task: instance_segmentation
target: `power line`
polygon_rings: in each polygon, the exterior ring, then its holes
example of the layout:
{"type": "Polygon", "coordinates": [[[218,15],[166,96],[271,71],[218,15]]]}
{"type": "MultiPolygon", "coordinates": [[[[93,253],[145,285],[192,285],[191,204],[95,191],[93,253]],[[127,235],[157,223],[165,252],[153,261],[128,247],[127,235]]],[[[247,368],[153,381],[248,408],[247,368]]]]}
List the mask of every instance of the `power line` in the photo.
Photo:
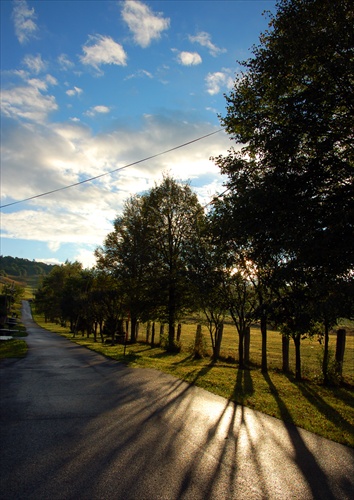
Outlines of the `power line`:
{"type": "Polygon", "coordinates": [[[224,129],[219,129],[215,131],[187,142],[164,151],[144,158],[123,166],[96,176],[59,188],[49,191],[24,199],[13,202],[0,206],[0,209],[4,208],[18,204],[55,193],[64,190],[92,181],[111,174],[141,163],[176,150],[211,136],[223,130],[224,129]]]}

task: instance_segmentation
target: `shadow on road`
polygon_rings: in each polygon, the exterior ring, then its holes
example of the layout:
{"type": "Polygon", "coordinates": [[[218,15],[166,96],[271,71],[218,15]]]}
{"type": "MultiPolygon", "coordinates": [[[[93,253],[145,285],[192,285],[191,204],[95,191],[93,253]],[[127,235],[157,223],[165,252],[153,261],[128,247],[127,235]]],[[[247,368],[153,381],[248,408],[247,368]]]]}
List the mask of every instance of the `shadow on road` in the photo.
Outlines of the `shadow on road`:
{"type": "MultiPolygon", "coordinates": [[[[4,398],[7,408],[2,417],[2,425],[6,427],[1,458],[2,496],[8,500],[20,498],[43,500],[95,499],[109,498],[129,500],[153,500],[269,499],[299,498],[304,499],[350,499],[352,485],[348,471],[353,469],[353,454],[345,451],[345,447],[324,447],[323,440],[273,418],[221,398],[166,374],[149,369],[133,369],[76,346],[63,339],[58,343],[53,335],[43,334],[37,326],[32,333],[32,347],[27,360],[19,362],[9,376],[4,398]],[[337,455],[338,467],[333,469],[331,459],[325,457],[327,449],[340,451],[342,456],[337,455]],[[15,401],[12,396],[17,393],[19,397],[15,401]]],[[[250,370],[237,370],[234,390],[246,399],[254,390],[250,370]]],[[[264,376],[284,418],[291,421],[291,415],[268,375],[264,376]]],[[[213,367],[212,363],[195,374],[194,382],[213,367]]]]}
{"type": "Polygon", "coordinates": [[[295,425],[291,425],[292,419],[291,414],[281,398],[275,386],[267,373],[263,374],[263,375],[270,388],[272,394],[277,402],[285,427],[287,430],[294,449],[294,460],[310,488],[314,498],[325,498],[329,500],[335,500],[336,497],[332,491],[327,476],[323,471],[321,467],[318,463],[315,457],[311,452],[304,441],[299,430],[295,425]]]}

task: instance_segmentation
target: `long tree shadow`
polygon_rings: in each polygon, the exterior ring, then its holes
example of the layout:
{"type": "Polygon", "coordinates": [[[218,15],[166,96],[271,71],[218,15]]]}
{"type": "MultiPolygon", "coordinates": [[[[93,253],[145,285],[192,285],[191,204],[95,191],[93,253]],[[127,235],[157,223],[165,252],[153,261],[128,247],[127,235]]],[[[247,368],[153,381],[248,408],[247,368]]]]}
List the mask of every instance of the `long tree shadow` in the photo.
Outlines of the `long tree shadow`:
{"type": "Polygon", "coordinates": [[[276,387],[270,378],[268,373],[263,373],[263,376],[269,386],[270,391],[276,401],[277,404],[283,421],[288,423],[292,423],[294,422],[290,412],[289,411],[287,407],[281,398],[280,399],[279,393],[276,387]]]}
{"type": "Polygon", "coordinates": [[[197,380],[205,375],[215,366],[215,362],[212,361],[206,365],[202,366],[200,370],[196,373],[192,380],[189,381],[190,384],[195,384],[197,380]]]}
{"type": "Polygon", "coordinates": [[[247,398],[254,393],[254,387],[251,375],[251,370],[238,368],[234,389],[230,399],[241,404],[245,404],[247,402],[247,398]]]}
{"type": "Polygon", "coordinates": [[[347,421],[343,415],[341,414],[320,396],[310,385],[303,383],[299,383],[298,387],[306,399],[314,406],[330,421],[337,426],[340,422],[341,427],[350,435],[354,435],[354,425],[347,421]]]}
{"type": "Polygon", "coordinates": [[[310,488],[313,494],[313,498],[326,498],[326,500],[334,500],[338,497],[333,493],[327,476],[317,462],[312,452],[310,451],[300,433],[298,428],[293,424],[293,420],[291,414],[282,399],[280,398],[278,390],[270,378],[268,373],[264,373],[263,375],[269,386],[271,392],[278,405],[282,419],[285,423],[285,426],[294,449],[295,455],[294,460],[310,488]]]}
{"type": "Polygon", "coordinates": [[[354,386],[349,384],[342,384],[342,385],[338,387],[339,386],[330,387],[331,392],[332,391],[336,398],[340,400],[352,408],[354,408],[354,386]]]}

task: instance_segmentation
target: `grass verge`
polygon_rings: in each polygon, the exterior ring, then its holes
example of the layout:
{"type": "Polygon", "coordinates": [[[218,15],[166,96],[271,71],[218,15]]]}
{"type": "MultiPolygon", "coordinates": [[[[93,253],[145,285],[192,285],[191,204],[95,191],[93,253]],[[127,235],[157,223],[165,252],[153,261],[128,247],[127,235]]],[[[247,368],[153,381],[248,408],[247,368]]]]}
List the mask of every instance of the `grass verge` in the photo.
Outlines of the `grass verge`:
{"type": "Polygon", "coordinates": [[[268,374],[262,374],[259,367],[255,366],[248,370],[240,370],[234,361],[211,363],[209,358],[195,360],[189,351],[183,351],[177,354],[170,354],[160,347],[153,348],[142,342],[127,346],[124,355],[124,346],[103,344],[92,339],[79,336],[73,337],[66,328],[44,322],[40,317],[35,317],[36,321],[45,328],[62,335],[85,347],[133,367],[152,368],[162,371],[238,403],[288,422],[336,442],[354,447],[354,388],[350,384],[334,387],[325,387],[314,380],[306,380],[297,383],[292,375],[286,376],[277,369],[270,369],[268,374]]]}
{"type": "Polygon", "coordinates": [[[27,351],[27,343],[23,340],[16,338],[8,340],[1,340],[0,345],[0,359],[11,358],[22,358],[26,355],[27,351]]]}

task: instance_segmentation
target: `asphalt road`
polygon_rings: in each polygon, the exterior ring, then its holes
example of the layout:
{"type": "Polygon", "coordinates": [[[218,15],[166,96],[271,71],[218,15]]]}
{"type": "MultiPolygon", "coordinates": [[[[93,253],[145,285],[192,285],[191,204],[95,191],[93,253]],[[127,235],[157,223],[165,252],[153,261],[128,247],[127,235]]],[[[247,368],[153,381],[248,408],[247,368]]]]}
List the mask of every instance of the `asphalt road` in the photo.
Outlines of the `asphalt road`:
{"type": "Polygon", "coordinates": [[[8,360],[0,362],[1,390],[0,428],[1,432],[0,465],[0,496],[2,500],[109,499],[139,500],[274,499],[354,499],[354,450],[327,440],[263,414],[230,403],[224,399],[154,370],[128,368],[39,328],[31,319],[28,304],[24,303],[23,317],[29,333],[27,339],[29,350],[27,357],[21,360],[8,360]]]}

